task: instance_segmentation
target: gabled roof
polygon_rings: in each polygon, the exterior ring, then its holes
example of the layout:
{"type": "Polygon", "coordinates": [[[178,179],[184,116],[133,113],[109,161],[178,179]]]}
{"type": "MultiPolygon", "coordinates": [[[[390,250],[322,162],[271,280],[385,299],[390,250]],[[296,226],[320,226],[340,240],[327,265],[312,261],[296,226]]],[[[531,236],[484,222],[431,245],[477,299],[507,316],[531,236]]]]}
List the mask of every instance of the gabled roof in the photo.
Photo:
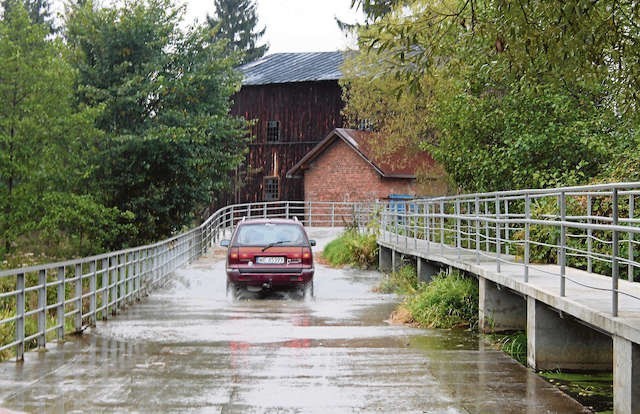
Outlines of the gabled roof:
{"type": "Polygon", "coordinates": [[[288,83],[315,81],[337,80],[342,78],[341,66],[344,60],[344,52],[337,51],[335,52],[293,53],[279,53],[265,56],[255,61],[243,65],[238,68],[244,75],[242,86],[288,83]]]}
{"type": "Polygon", "coordinates": [[[399,150],[385,156],[377,156],[375,150],[377,135],[368,131],[340,128],[336,128],[327,137],[320,142],[287,172],[287,177],[293,177],[305,169],[338,139],[344,142],[369,164],[381,176],[387,178],[400,178],[415,179],[417,170],[421,167],[426,167],[434,165],[434,161],[429,154],[423,152],[419,153],[408,153],[407,151],[399,150]]]}

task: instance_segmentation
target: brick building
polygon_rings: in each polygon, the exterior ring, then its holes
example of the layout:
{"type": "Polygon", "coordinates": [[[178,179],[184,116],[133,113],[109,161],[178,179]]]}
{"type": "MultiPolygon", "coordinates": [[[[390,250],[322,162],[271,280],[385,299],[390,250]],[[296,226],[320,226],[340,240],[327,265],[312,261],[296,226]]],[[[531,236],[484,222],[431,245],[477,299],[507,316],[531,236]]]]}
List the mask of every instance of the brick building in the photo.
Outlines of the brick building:
{"type": "Polygon", "coordinates": [[[384,156],[375,153],[376,135],[367,131],[337,128],[318,144],[287,172],[287,177],[304,177],[304,201],[365,201],[382,200],[398,194],[409,195],[440,195],[446,193],[446,181],[442,171],[428,154],[423,152],[411,154],[401,150],[384,156]],[[418,175],[425,177],[426,184],[419,185],[417,179],[418,175]]]}

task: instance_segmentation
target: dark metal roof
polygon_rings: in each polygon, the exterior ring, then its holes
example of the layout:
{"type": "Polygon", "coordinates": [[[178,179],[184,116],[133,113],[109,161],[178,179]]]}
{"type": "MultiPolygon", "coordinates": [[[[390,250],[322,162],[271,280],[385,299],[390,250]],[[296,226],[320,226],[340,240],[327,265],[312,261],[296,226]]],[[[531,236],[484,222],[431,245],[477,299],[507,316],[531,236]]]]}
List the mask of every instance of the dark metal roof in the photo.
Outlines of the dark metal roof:
{"type": "Polygon", "coordinates": [[[337,80],[342,78],[341,66],[344,60],[344,52],[337,51],[335,52],[291,53],[279,53],[265,56],[258,60],[241,66],[239,70],[243,73],[244,77],[242,84],[247,86],[252,85],[258,85],[315,81],[337,80]]]}

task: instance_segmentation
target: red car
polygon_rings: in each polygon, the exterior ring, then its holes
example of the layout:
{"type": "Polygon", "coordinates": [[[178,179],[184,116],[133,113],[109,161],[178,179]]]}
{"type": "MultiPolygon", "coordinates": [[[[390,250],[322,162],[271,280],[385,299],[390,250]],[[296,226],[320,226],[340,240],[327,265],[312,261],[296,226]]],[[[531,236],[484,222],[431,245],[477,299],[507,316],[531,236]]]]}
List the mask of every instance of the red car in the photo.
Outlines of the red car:
{"type": "Polygon", "coordinates": [[[313,286],[314,266],[312,248],[316,244],[314,240],[310,240],[302,224],[296,219],[243,219],[236,227],[230,240],[222,240],[220,244],[229,248],[226,263],[227,289],[235,297],[241,297],[244,292],[260,293],[275,290],[285,290],[296,291],[304,297],[313,295],[313,286]]]}

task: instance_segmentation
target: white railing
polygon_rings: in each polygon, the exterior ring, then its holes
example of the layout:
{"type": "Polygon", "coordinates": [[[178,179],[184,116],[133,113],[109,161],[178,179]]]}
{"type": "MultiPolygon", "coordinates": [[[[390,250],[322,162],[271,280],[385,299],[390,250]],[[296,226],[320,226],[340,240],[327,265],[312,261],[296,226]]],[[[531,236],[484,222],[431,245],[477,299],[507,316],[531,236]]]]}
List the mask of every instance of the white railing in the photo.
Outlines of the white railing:
{"type": "Polygon", "coordinates": [[[16,360],[22,360],[25,351],[32,347],[44,348],[49,337],[63,339],[66,332],[80,332],[89,326],[95,326],[97,320],[106,320],[131,305],[167,279],[175,270],[195,260],[203,254],[228,230],[244,217],[297,218],[306,226],[325,227],[363,226],[371,219],[374,209],[373,204],[328,202],[271,202],[227,206],[217,211],[197,228],[157,243],[80,259],[0,271],[0,353],[15,353],[16,360]]]}
{"type": "MultiPolygon", "coordinates": [[[[476,262],[490,260],[495,262],[496,271],[500,272],[502,263],[516,263],[521,264],[523,281],[527,282],[530,268],[539,264],[554,264],[558,266],[560,295],[564,297],[566,281],[582,285],[584,281],[568,278],[566,268],[571,267],[611,277],[612,314],[617,317],[619,294],[640,300],[638,296],[619,290],[619,279],[624,278],[631,282],[640,281],[640,235],[640,212],[636,212],[636,201],[640,195],[640,183],[616,183],[611,184],[538,190],[511,191],[474,194],[390,203],[382,214],[382,238],[391,243],[418,243],[419,239],[428,241],[425,247],[437,249],[441,252],[455,250],[459,258],[462,253],[473,253],[476,262]]],[[[542,265],[537,270],[548,272],[542,265]]]]}

